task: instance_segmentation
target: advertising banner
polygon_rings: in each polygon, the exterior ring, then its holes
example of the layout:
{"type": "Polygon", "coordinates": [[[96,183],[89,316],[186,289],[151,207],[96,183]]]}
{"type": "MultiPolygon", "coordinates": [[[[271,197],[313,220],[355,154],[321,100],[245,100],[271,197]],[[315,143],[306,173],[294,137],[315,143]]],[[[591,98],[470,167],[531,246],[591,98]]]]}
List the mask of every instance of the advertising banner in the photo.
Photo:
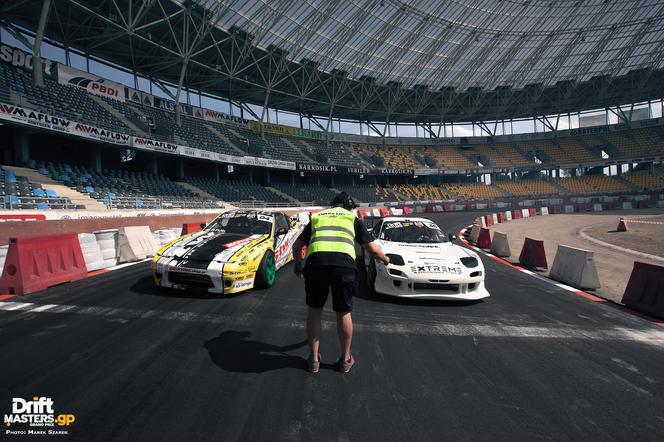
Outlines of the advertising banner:
{"type": "Polygon", "coordinates": [[[84,89],[89,93],[96,95],[113,99],[124,102],[125,101],[124,86],[114,82],[92,74],[78,70],[62,64],[58,63],[58,82],[63,85],[68,85],[78,87],[84,89]]]}
{"type": "Polygon", "coordinates": [[[175,154],[179,154],[179,147],[177,144],[166,142],[148,139],[140,137],[132,137],[132,146],[138,149],[148,150],[165,153],[175,154]]]}
{"type": "Polygon", "coordinates": [[[37,127],[44,129],[51,130],[63,133],[70,133],[72,124],[71,120],[53,116],[33,110],[0,102],[0,119],[37,127]]]}
{"type": "Polygon", "coordinates": [[[264,132],[279,135],[293,136],[295,135],[293,127],[285,126],[274,124],[265,123],[261,124],[260,122],[256,121],[249,121],[249,128],[257,132],[261,132],[261,126],[264,132]]]}
{"type": "Polygon", "coordinates": [[[223,123],[230,123],[244,127],[248,127],[250,121],[240,117],[230,115],[209,109],[203,109],[203,119],[214,122],[223,123]]]}
{"type": "MultiPolygon", "coordinates": [[[[32,72],[33,68],[33,55],[16,48],[2,44],[0,46],[0,61],[4,62],[13,66],[32,72]]],[[[56,68],[56,63],[50,60],[44,59],[42,57],[42,62],[45,76],[51,78],[55,78],[56,68]]]]}
{"type": "Polygon", "coordinates": [[[70,133],[83,137],[93,139],[118,145],[129,146],[131,143],[131,136],[104,129],[99,128],[81,123],[74,123],[70,126],[71,128],[70,133]]]}

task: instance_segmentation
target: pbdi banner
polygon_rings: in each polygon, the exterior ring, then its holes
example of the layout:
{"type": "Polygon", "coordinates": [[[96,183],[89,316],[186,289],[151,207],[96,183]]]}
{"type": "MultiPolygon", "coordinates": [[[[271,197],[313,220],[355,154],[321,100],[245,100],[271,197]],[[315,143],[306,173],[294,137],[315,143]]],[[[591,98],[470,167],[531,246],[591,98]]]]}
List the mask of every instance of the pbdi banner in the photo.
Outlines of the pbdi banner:
{"type": "Polygon", "coordinates": [[[63,85],[68,85],[81,88],[92,94],[124,102],[125,101],[124,86],[106,79],[58,63],[58,82],[63,85]]]}

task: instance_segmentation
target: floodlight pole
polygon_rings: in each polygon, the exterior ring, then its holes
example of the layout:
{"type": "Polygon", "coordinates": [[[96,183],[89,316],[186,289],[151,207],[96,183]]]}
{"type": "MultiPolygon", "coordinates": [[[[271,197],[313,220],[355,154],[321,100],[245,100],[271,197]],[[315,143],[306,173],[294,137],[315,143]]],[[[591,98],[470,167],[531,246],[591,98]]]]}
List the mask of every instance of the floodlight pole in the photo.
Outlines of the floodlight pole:
{"type": "Polygon", "coordinates": [[[44,32],[50,9],[51,0],[44,0],[41,11],[40,18],[32,50],[33,56],[33,75],[34,83],[38,86],[44,86],[42,61],[41,56],[41,43],[43,38],[44,32]]]}

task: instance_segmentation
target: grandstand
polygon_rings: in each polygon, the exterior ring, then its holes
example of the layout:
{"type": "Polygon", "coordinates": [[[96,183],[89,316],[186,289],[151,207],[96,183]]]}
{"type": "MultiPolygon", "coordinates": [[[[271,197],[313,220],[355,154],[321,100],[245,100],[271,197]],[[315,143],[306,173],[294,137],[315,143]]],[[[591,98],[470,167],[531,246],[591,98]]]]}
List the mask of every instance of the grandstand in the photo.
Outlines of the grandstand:
{"type": "MultiPolygon", "coordinates": [[[[563,41],[571,32],[593,41],[604,41],[591,23],[570,29],[557,18],[540,22],[538,30],[498,39],[499,29],[478,27],[472,34],[460,24],[444,30],[439,19],[426,21],[427,32],[399,28],[413,47],[427,47],[425,35],[457,35],[425,58],[421,50],[397,54],[371,25],[364,30],[377,47],[373,51],[331,15],[328,30],[322,31],[307,21],[275,21],[274,27],[261,27],[253,0],[234,5],[233,14],[224,15],[221,2],[170,2],[149,2],[137,23],[114,19],[112,27],[93,1],[65,2],[45,16],[43,54],[49,67],[38,77],[28,62],[39,23],[34,14],[41,2],[10,2],[3,8],[3,54],[13,55],[0,61],[0,102],[23,109],[2,108],[2,189],[5,209],[41,209],[217,208],[221,202],[252,205],[326,204],[337,190],[345,190],[363,203],[444,200],[511,200],[536,196],[578,196],[662,191],[661,165],[664,161],[664,70],[664,63],[654,47],[633,44],[658,35],[651,22],[638,27],[632,19],[614,20],[635,9],[649,14],[643,5],[618,1],[604,20],[612,26],[612,48],[563,41]],[[166,23],[180,36],[193,32],[176,19],[178,11],[205,23],[187,56],[176,38],[156,38],[152,23],[166,23]],[[330,59],[322,38],[284,40],[296,32],[345,38],[339,58],[330,59]],[[550,41],[568,48],[553,58],[544,49],[525,59],[521,47],[544,48],[550,41]],[[239,59],[235,46],[227,44],[242,34],[254,59],[239,59]],[[63,33],[62,16],[80,24],[80,39],[63,33]],[[299,118],[299,127],[278,125],[282,111],[299,118]],[[76,123],[86,124],[88,130],[112,132],[95,136],[70,129],[76,123]],[[638,49],[642,62],[619,57],[638,49]],[[238,26],[227,19],[233,15],[247,18],[238,26]],[[53,119],[63,119],[69,126],[51,125],[53,119]],[[359,68],[357,56],[372,69],[359,68]],[[117,88],[116,94],[103,93],[106,88],[117,88]],[[159,69],[146,60],[159,60],[159,69]],[[213,103],[218,109],[207,109],[205,103],[213,103]],[[500,53],[500,63],[490,58],[500,53]],[[214,54],[201,49],[215,47],[214,54]]],[[[395,18],[437,13],[395,8],[392,3],[380,6],[395,18]]],[[[359,6],[348,13],[366,24],[365,19],[387,20],[359,6]]],[[[588,18],[597,11],[579,1],[571,8],[588,18]]],[[[516,14],[506,22],[529,20],[516,14]]],[[[457,6],[476,13],[465,1],[457,6]]],[[[486,20],[502,16],[498,11],[486,20]]],[[[171,35],[164,26],[162,36],[171,35]]]]}

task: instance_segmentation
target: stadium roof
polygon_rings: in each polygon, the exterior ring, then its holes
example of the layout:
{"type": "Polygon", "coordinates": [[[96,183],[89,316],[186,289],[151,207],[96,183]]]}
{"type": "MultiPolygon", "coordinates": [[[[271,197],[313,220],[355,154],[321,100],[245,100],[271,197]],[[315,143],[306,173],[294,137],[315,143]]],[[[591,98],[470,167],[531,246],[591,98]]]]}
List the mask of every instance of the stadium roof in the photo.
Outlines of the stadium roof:
{"type": "MultiPolygon", "coordinates": [[[[551,114],[630,103],[664,96],[664,1],[646,0],[446,0],[281,0],[184,0],[62,0],[51,3],[44,35],[155,78],[165,80],[241,101],[309,114],[364,120],[426,122],[477,121],[551,114]]],[[[23,0],[0,4],[2,19],[37,31],[42,0],[23,0]]]]}

